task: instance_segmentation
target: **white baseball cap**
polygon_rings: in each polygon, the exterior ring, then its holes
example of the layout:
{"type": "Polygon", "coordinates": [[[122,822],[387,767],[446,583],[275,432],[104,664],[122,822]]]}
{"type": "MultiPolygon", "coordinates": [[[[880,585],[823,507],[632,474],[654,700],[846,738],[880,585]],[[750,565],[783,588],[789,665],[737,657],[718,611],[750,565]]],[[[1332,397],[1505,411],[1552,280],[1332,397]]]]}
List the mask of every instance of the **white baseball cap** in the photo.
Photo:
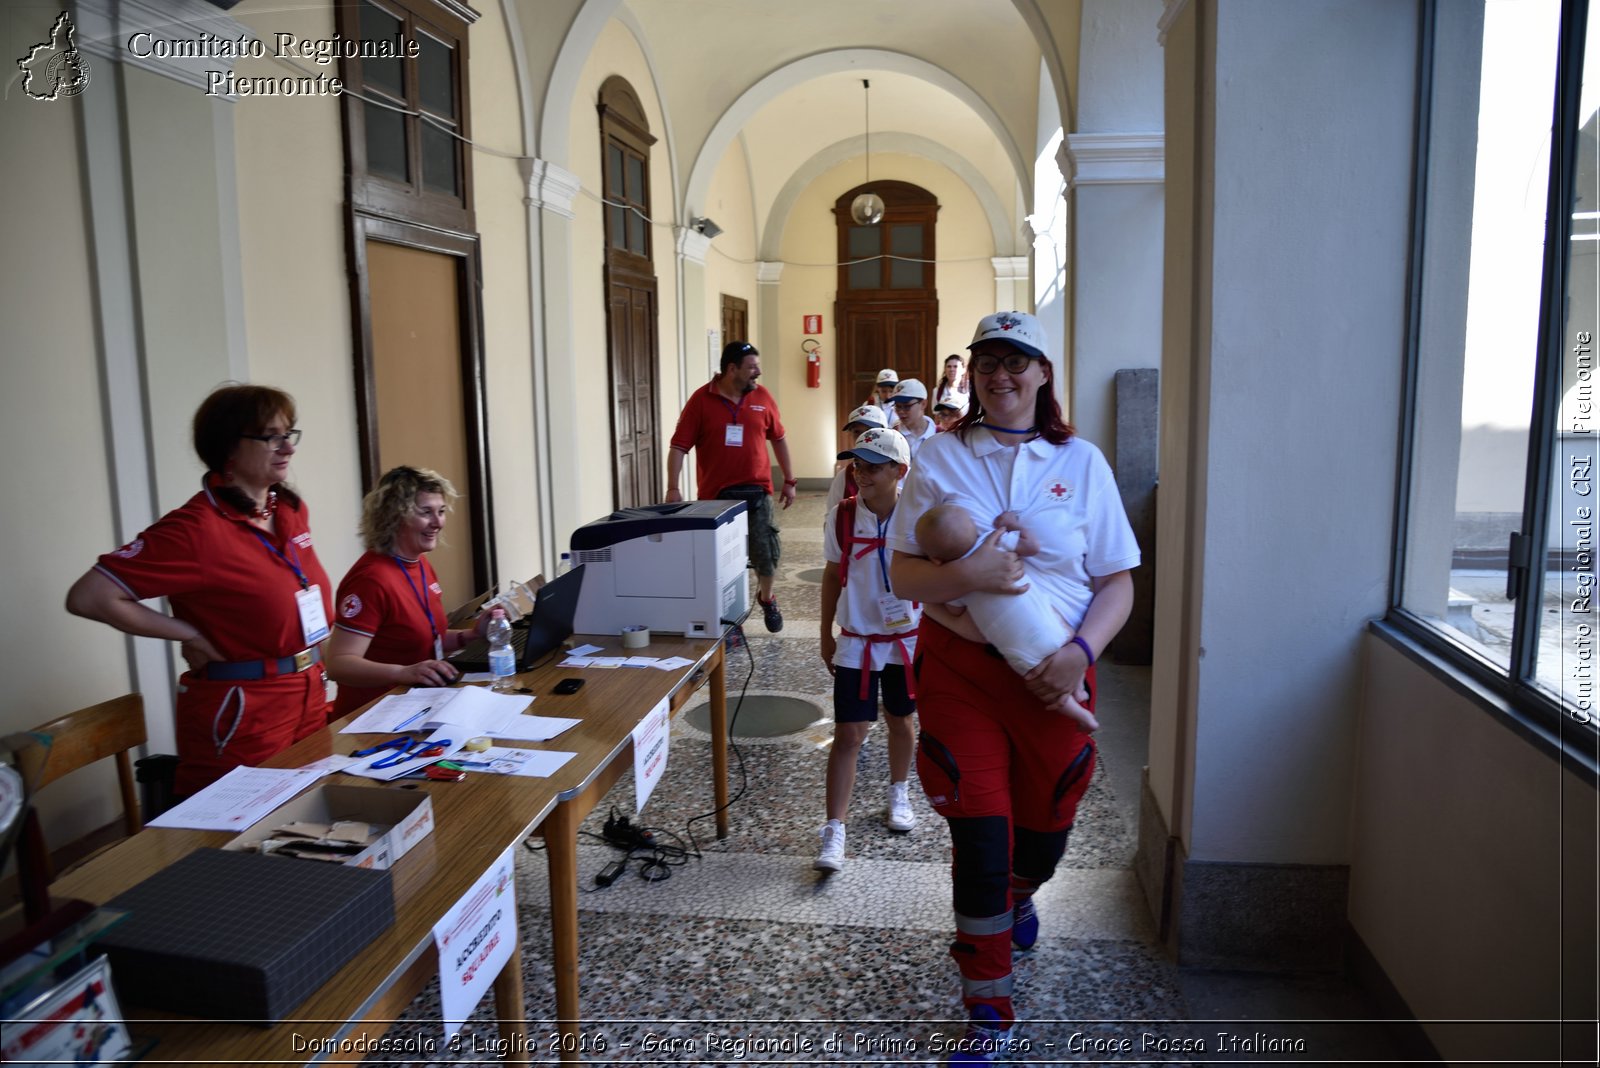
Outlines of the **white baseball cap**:
{"type": "Polygon", "coordinates": [[[1048,358],[1045,348],[1046,339],[1039,321],[1031,314],[1018,311],[1004,311],[985,316],[979,323],[968,349],[986,340],[1000,340],[1008,342],[1021,351],[1033,357],[1048,358]]]}
{"type": "Polygon", "coordinates": [[[886,428],[872,428],[859,435],[853,448],[838,454],[838,459],[859,458],[870,464],[890,462],[907,465],[911,462],[909,445],[899,431],[886,428]]]}
{"type": "Polygon", "coordinates": [[[927,400],[928,394],[926,386],[919,379],[911,378],[898,383],[896,391],[890,399],[892,404],[900,401],[927,400]]]}
{"type": "Polygon", "coordinates": [[[887,426],[887,419],[883,409],[878,404],[865,404],[853,410],[848,416],[845,424],[840,430],[849,430],[851,425],[859,423],[866,424],[868,429],[875,428],[883,428],[887,426]]]}
{"type": "Polygon", "coordinates": [[[884,368],[877,374],[876,385],[880,386],[885,385],[893,385],[898,383],[898,377],[895,370],[891,368],[884,368]]]}
{"type": "Polygon", "coordinates": [[[953,411],[964,415],[968,410],[968,404],[964,401],[958,401],[947,399],[942,399],[935,404],[934,409],[936,413],[940,411],[953,411]]]}

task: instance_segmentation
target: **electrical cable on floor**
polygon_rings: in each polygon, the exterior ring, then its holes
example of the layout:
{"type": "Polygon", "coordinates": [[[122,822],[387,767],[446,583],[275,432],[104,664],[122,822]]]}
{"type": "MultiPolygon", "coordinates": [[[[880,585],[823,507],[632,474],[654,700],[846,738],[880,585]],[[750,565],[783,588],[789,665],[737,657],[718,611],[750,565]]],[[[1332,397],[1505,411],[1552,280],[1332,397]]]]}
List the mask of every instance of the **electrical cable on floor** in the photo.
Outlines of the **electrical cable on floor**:
{"type": "Polygon", "coordinates": [[[742,620],[728,622],[737,633],[749,659],[749,667],[733,712],[727,725],[728,741],[738,763],[740,775],[740,785],[734,795],[724,804],[708,812],[691,818],[686,822],[685,831],[689,838],[693,855],[698,858],[703,856],[693,829],[693,824],[704,819],[711,818],[729,809],[743,797],[748,787],[748,776],[744,758],[736,740],[735,726],[756,667],[753,651],[743,630],[742,620]]]}

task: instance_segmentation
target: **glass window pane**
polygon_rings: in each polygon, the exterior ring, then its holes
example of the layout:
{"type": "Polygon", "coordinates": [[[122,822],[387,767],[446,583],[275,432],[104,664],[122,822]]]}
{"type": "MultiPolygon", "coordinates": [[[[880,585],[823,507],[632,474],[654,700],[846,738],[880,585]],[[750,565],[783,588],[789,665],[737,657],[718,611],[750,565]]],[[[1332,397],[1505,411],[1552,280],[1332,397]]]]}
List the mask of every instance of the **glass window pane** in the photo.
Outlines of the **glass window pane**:
{"type": "Polygon", "coordinates": [[[628,219],[628,249],[640,255],[648,255],[647,235],[648,223],[637,211],[630,210],[627,215],[628,219]]]}
{"type": "Polygon", "coordinates": [[[881,231],[879,227],[853,226],[848,230],[847,241],[848,258],[853,260],[878,255],[881,251],[881,231]]]}
{"type": "MultiPolygon", "coordinates": [[[[403,99],[405,95],[402,79],[402,60],[398,58],[373,58],[361,59],[362,78],[365,84],[381,89],[392,95],[403,99]]],[[[360,10],[360,32],[362,40],[400,42],[402,31],[401,21],[370,3],[362,3],[360,10]]]]}
{"type": "Polygon", "coordinates": [[[618,205],[607,205],[608,242],[611,247],[622,248],[626,247],[626,235],[625,208],[618,205]]]}
{"type": "Polygon", "coordinates": [[[623,194],[623,152],[617,145],[607,145],[606,150],[607,160],[605,181],[607,193],[614,198],[620,198],[623,194]]]}
{"type": "Polygon", "coordinates": [[[1561,700],[1573,721],[1593,725],[1595,721],[1596,618],[1595,611],[1595,534],[1600,506],[1595,491],[1596,432],[1595,391],[1595,349],[1600,346],[1600,278],[1596,259],[1600,249],[1600,119],[1593,97],[1599,90],[1588,67],[1600,53],[1600,10],[1589,8],[1585,66],[1568,258],[1567,313],[1561,371],[1561,392],[1552,458],[1548,539],[1536,663],[1536,685],[1561,700]]]}
{"type": "Polygon", "coordinates": [[[406,183],[410,181],[407,160],[405,118],[401,113],[375,103],[365,102],[364,107],[365,127],[366,163],[367,173],[406,183]]]}
{"type": "Polygon", "coordinates": [[[627,176],[625,194],[628,200],[643,207],[646,200],[644,193],[644,173],[643,160],[639,157],[628,154],[626,172],[627,176]]]}
{"type": "Polygon", "coordinates": [[[1559,14],[1559,0],[1517,0],[1513,3],[1439,4],[1431,117],[1417,384],[1402,606],[1435,624],[1478,656],[1501,669],[1509,668],[1514,606],[1505,596],[1509,535],[1520,527],[1537,343],[1551,116],[1559,14]]]}
{"type": "Polygon", "coordinates": [[[419,45],[417,68],[421,107],[442,117],[457,120],[453,69],[454,49],[424,33],[419,33],[416,38],[419,45]]]}
{"type": "Polygon", "coordinates": [[[892,259],[890,263],[890,289],[907,289],[923,287],[924,264],[918,260],[892,259]]]}
{"type": "Polygon", "coordinates": [[[421,128],[422,170],[424,187],[429,191],[445,193],[454,197],[460,197],[458,140],[449,131],[441,129],[430,122],[422,121],[421,128]]]}
{"type": "Polygon", "coordinates": [[[864,261],[852,263],[847,269],[847,283],[849,289],[881,289],[881,259],[873,258],[864,261]]]}
{"type": "Polygon", "coordinates": [[[921,257],[923,252],[923,227],[919,224],[896,224],[890,226],[890,246],[889,250],[892,254],[913,257],[921,257]]]}

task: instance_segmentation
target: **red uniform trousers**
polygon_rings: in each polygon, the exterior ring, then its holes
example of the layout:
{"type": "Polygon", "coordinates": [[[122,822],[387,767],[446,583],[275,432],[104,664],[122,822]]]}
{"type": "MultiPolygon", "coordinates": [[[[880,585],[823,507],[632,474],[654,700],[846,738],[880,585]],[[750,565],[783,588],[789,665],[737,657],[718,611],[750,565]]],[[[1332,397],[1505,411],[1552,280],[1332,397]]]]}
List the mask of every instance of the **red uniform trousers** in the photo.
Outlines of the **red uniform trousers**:
{"type": "MultiPolygon", "coordinates": [[[[991,1005],[1005,1022],[1015,1018],[1011,1000],[1011,932],[1013,903],[1028,897],[1054,873],[1095,764],[1095,746],[1072,720],[1041,705],[996,650],[961,638],[935,620],[924,617],[917,655],[918,714],[921,724],[916,767],[925,792],[936,811],[947,819],[952,836],[952,883],[957,939],[950,949],[962,976],[964,1003],[991,1005]]],[[[1093,668],[1088,676],[1093,709],[1093,668]]]]}
{"type": "Polygon", "coordinates": [[[326,725],[328,706],[324,670],[319,663],[303,671],[244,682],[209,680],[187,671],[180,679],[175,714],[176,743],[180,757],[173,790],[180,796],[189,796],[238,766],[255,766],[326,725]]]}

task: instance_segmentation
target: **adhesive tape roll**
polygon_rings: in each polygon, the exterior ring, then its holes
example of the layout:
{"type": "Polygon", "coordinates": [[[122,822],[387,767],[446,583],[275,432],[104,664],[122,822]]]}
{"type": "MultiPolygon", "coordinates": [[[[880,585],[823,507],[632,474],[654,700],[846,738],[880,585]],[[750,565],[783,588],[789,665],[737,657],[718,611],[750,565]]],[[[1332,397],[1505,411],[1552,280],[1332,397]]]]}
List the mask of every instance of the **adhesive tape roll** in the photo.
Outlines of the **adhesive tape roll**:
{"type": "Polygon", "coordinates": [[[649,627],[635,625],[622,628],[621,636],[623,648],[634,649],[646,647],[649,643],[650,637],[649,627]]]}

